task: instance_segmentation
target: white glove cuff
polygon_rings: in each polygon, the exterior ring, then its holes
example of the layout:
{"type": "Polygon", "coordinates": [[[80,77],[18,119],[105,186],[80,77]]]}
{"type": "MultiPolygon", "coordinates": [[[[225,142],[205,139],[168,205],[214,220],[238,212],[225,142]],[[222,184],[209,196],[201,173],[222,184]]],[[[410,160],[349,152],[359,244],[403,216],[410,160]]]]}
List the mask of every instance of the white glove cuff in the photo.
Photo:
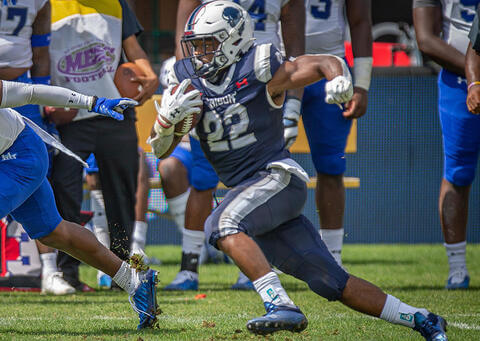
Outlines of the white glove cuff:
{"type": "Polygon", "coordinates": [[[152,148],[153,153],[154,153],[157,158],[161,158],[168,150],[173,142],[173,138],[174,138],[173,134],[166,136],[161,136],[157,134],[156,136],[152,138],[151,136],[148,137],[147,142],[152,148]]]}
{"type": "Polygon", "coordinates": [[[370,86],[372,69],[373,59],[372,57],[359,57],[354,59],[354,65],[353,70],[354,80],[354,86],[364,89],[368,91],[370,86]]]}
{"type": "Polygon", "coordinates": [[[154,129],[155,131],[158,135],[163,137],[171,135],[174,133],[174,127],[172,124],[170,127],[166,127],[161,123],[161,119],[158,115],[157,118],[154,124],[154,129]]]}
{"type": "Polygon", "coordinates": [[[285,101],[284,108],[284,116],[283,118],[291,120],[298,121],[300,116],[301,108],[301,102],[298,98],[294,97],[287,97],[287,100],[285,101]]]}

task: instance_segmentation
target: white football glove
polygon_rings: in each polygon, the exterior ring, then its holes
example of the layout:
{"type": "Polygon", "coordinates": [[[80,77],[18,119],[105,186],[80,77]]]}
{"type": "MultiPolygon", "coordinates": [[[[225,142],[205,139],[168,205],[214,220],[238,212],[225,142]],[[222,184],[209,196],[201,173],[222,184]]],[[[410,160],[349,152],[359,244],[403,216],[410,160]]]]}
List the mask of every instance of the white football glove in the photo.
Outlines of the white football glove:
{"type": "Polygon", "coordinates": [[[179,85],[174,94],[171,93],[173,86],[171,86],[164,91],[161,106],[155,101],[155,107],[157,111],[157,121],[162,127],[167,129],[184,119],[187,115],[198,114],[201,110],[199,106],[202,106],[201,93],[196,89],[186,93],[184,92],[191,83],[191,79],[185,79],[179,85]]]}
{"type": "Polygon", "coordinates": [[[325,101],[330,104],[339,104],[349,102],[353,95],[353,86],[351,80],[344,76],[338,76],[326,83],[325,88],[326,96],[325,101]]]}
{"type": "Polygon", "coordinates": [[[286,101],[284,107],[283,116],[284,134],[285,144],[285,148],[288,149],[292,146],[296,139],[298,135],[298,123],[300,115],[301,106],[301,102],[298,98],[290,97],[286,101]]]}

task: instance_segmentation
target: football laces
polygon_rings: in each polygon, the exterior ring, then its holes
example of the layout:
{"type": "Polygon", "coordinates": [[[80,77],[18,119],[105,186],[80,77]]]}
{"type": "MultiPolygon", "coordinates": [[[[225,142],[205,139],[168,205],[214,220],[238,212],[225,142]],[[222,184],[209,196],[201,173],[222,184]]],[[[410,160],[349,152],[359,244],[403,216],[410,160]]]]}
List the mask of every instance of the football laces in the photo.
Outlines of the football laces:
{"type": "Polygon", "coordinates": [[[192,126],[193,120],[193,114],[190,114],[185,117],[182,123],[182,128],[180,132],[175,132],[175,135],[179,136],[183,136],[187,134],[190,130],[192,126]]]}

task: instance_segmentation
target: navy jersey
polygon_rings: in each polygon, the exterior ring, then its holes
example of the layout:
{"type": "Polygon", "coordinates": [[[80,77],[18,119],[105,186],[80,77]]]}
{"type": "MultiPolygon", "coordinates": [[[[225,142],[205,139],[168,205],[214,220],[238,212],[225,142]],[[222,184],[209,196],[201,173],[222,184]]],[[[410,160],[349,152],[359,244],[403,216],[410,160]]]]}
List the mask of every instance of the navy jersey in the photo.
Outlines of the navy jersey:
{"type": "Polygon", "coordinates": [[[202,92],[204,111],[196,129],[203,150],[208,160],[212,165],[223,183],[230,187],[253,175],[258,171],[265,168],[268,163],[289,157],[289,153],[286,149],[283,135],[282,106],[276,106],[270,98],[266,91],[266,84],[283,62],[283,56],[271,43],[253,46],[241,59],[227,70],[223,82],[217,85],[212,84],[202,78],[192,77],[194,73],[190,61],[184,60],[177,62],[174,67],[175,75],[179,82],[187,78],[192,78],[192,84],[202,92]]]}

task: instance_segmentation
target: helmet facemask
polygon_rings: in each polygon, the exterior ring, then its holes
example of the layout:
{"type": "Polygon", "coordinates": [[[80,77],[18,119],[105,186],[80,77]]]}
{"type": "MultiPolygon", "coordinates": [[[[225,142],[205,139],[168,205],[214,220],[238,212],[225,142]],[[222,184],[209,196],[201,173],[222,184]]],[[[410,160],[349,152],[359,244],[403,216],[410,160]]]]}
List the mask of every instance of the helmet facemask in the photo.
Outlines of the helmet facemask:
{"type": "Polygon", "coordinates": [[[232,1],[213,1],[198,7],[193,11],[187,22],[182,40],[182,48],[184,56],[191,61],[196,76],[211,80],[217,79],[220,71],[240,60],[242,55],[253,45],[253,25],[250,17],[246,11],[240,6],[232,1]]]}
{"type": "Polygon", "coordinates": [[[183,54],[186,59],[189,59],[192,64],[195,76],[208,79],[215,78],[220,70],[226,67],[228,62],[228,58],[224,54],[222,50],[222,43],[217,38],[217,36],[226,37],[227,33],[223,31],[209,35],[193,36],[184,36],[181,41],[183,54]]]}

